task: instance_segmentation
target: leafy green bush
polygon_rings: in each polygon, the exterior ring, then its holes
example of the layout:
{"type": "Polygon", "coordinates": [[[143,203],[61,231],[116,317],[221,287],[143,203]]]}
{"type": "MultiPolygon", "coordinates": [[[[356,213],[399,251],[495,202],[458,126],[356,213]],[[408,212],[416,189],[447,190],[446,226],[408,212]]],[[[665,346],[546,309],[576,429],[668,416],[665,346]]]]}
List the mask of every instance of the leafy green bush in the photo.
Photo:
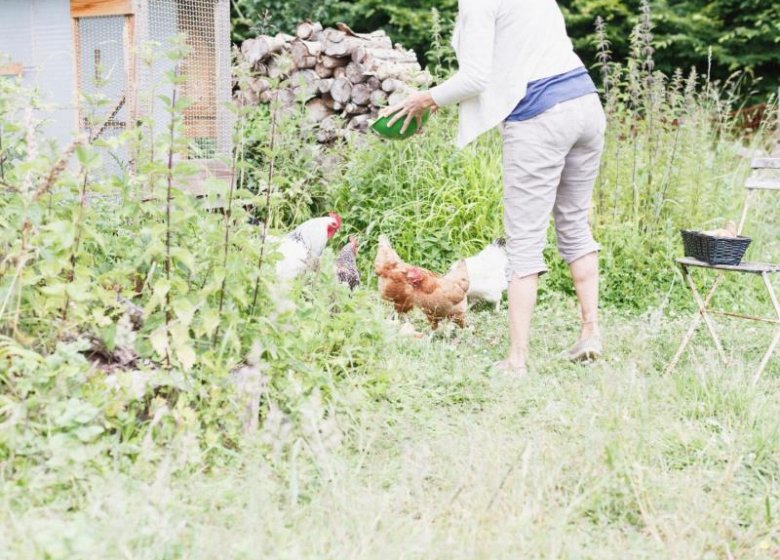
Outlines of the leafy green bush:
{"type": "Polygon", "coordinates": [[[333,19],[339,0],[240,0],[231,2],[232,32],[234,40],[239,41],[262,34],[274,34],[280,32],[291,33],[297,23],[305,20],[329,22],[333,19]]]}
{"type": "MultiPolygon", "coordinates": [[[[171,129],[155,136],[153,123],[144,121],[118,139],[79,142],[62,151],[45,144],[38,121],[26,107],[36,105],[34,94],[15,80],[0,80],[0,129],[2,133],[0,205],[0,452],[5,477],[52,469],[52,484],[72,485],[91,466],[102,469],[112,461],[141,460],[154,462],[170,449],[179,449],[182,464],[215,465],[244,443],[243,433],[269,415],[284,420],[289,439],[268,436],[269,450],[280,442],[290,444],[301,436],[302,408],[313,399],[323,403],[318,410],[327,415],[339,384],[381,395],[384,374],[379,360],[387,332],[383,308],[368,292],[352,293],[333,279],[333,259],[325,256],[321,274],[280,286],[272,269],[275,257],[260,227],[250,224],[246,206],[265,200],[265,196],[218,182],[208,185],[209,197],[197,200],[183,189],[195,169],[181,155],[189,149],[183,135],[182,114],[187,100],[159,96],[172,121],[171,129]],[[126,147],[136,154],[133,173],[107,177],[102,167],[103,148],[126,147]],[[218,200],[232,201],[224,213],[209,211],[218,200]]],[[[272,151],[268,145],[258,146],[267,162],[286,144],[280,141],[272,151]]],[[[176,46],[166,55],[176,62],[182,51],[176,46]]],[[[170,89],[180,78],[168,75],[170,89]]],[[[90,104],[106,104],[98,96],[90,104]]]]}
{"type": "Polygon", "coordinates": [[[371,31],[382,28],[403,45],[416,51],[422,61],[430,50],[431,28],[436,25],[433,10],[441,11],[446,27],[451,27],[457,6],[457,0],[406,0],[391,2],[384,2],[377,0],[361,0],[356,2],[340,0],[326,0],[322,1],[304,0],[283,1],[277,0],[241,0],[232,3],[233,39],[238,42],[261,33],[292,32],[297,23],[304,20],[319,21],[326,25],[332,25],[340,21],[349,23],[357,31],[371,31]]]}
{"type": "Polygon", "coordinates": [[[276,128],[273,152],[268,150],[268,142],[272,129],[271,109],[267,106],[262,106],[246,111],[244,116],[245,124],[242,128],[242,137],[244,158],[242,187],[256,196],[256,200],[248,200],[252,205],[255,216],[262,221],[267,220],[272,228],[285,228],[302,222],[315,215],[323,215],[331,209],[327,195],[328,185],[341,173],[344,159],[343,146],[337,145],[327,148],[315,142],[314,131],[315,124],[306,118],[306,110],[301,103],[289,108],[275,110],[276,128]],[[276,171],[269,182],[269,165],[272,157],[276,171]],[[270,209],[266,207],[265,195],[270,195],[269,203],[270,209]],[[272,188],[269,194],[267,187],[270,183],[272,188]]]}
{"type": "Polygon", "coordinates": [[[778,45],[780,34],[780,4],[758,0],[721,0],[717,1],[693,0],[675,0],[668,2],[637,0],[561,0],[561,4],[570,34],[574,39],[576,49],[587,60],[594,60],[596,54],[594,24],[597,17],[604,19],[610,28],[609,36],[617,60],[626,60],[631,54],[630,38],[632,30],[642,18],[640,7],[653,11],[654,32],[657,37],[655,58],[658,68],[671,75],[676,68],[689,69],[694,66],[699,73],[709,73],[712,80],[726,81],[733,72],[745,73],[758,81],[752,85],[761,93],[762,101],[779,88],[780,53],[778,45]]]}
{"type": "Polygon", "coordinates": [[[332,206],[340,210],[347,225],[365,238],[364,263],[372,259],[376,240],[380,233],[386,233],[405,259],[442,271],[446,269],[454,260],[480,248],[502,234],[500,148],[495,134],[472,149],[459,151],[454,148],[452,133],[456,125],[454,112],[448,111],[431,119],[424,133],[412,140],[404,142],[384,142],[372,136],[364,148],[354,147],[342,179],[332,192],[332,206]]]}

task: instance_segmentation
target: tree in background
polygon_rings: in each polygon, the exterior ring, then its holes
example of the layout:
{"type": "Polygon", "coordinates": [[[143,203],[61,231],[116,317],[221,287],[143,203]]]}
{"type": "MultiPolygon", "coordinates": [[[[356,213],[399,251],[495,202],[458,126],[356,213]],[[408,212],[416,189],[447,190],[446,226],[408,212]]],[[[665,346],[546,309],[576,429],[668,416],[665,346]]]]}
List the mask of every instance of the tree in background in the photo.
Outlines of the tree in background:
{"type": "Polygon", "coordinates": [[[233,38],[236,42],[262,34],[274,34],[280,32],[290,33],[300,21],[306,20],[319,21],[326,23],[331,23],[338,17],[336,7],[340,2],[336,0],[231,0],[231,10],[233,38]]]}
{"type": "MultiPolygon", "coordinates": [[[[725,80],[734,72],[741,71],[758,80],[753,87],[762,94],[774,93],[780,85],[780,2],[764,0],[652,0],[651,5],[656,47],[656,68],[671,76],[676,68],[688,69],[694,65],[701,74],[709,72],[712,78],[725,80]]],[[[383,28],[397,41],[415,50],[424,62],[430,50],[433,25],[432,8],[438,10],[443,21],[453,21],[457,8],[457,0],[233,0],[234,36],[236,40],[263,33],[291,30],[296,22],[304,19],[319,20],[326,25],[345,20],[358,32],[383,28]]],[[[588,66],[596,62],[594,21],[600,15],[604,20],[615,60],[625,60],[629,53],[629,38],[640,17],[640,0],[559,0],[576,47],[588,66]]]]}
{"type": "Polygon", "coordinates": [[[426,61],[428,53],[431,49],[432,31],[435,24],[432,12],[435,8],[440,13],[442,22],[448,22],[450,28],[457,11],[457,0],[357,0],[353,1],[337,0],[232,0],[233,30],[234,40],[238,41],[263,33],[290,32],[297,22],[304,20],[320,21],[327,26],[343,20],[357,31],[372,31],[380,28],[385,29],[394,40],[416,51],[420,60],[426,61]]]}
{"type": "MultiPolygon", "coordinates": [[[[656,49],[654,57],[658,69],[670,76],[676,68],[688,69],[695,66],[701,75],[709,72],[713,79],[725,80],[734,72],[743,72],[757,81],[753,86],[762,93],[774,93],[780,85],[780,3],[762,0],[655,0],[651,3],[656,49]]],[[[612,45],[613,56],[617,60],[624,60],[629,53],[631,32],[640,17],[640,0],[560,0],[575,47],[587,62],[595,60],[594,21],[599,15],[605,20],[607,36],[612,45]]]]}

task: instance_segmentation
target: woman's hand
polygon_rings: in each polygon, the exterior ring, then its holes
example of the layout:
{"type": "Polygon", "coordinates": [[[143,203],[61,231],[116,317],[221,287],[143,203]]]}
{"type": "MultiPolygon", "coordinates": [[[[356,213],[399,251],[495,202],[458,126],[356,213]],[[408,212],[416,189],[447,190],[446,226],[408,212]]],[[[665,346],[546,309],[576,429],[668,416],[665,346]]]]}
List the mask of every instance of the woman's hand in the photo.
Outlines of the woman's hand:
{"type": "Polygon", "coordinates": [[[380,115],[384,117],[394,115],[392,119],[388,122],[388,126],[392,126],[403,117],[405,119],[400,133],[404,133],[413,119],[417,119],[418,131],[422,126],[422,116],[426,109],[430,109],[435,112],[438,108],[429,91],[419,91],[411,94],[404,101],[381,111],[380,115]]]}

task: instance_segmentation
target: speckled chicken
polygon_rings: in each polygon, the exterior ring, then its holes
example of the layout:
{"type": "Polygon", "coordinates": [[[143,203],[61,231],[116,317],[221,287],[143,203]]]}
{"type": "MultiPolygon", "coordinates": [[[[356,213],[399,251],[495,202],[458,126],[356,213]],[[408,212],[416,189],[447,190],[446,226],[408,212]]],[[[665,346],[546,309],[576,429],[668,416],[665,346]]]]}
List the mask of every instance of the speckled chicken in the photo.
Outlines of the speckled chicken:
{"type": "Polygon", "coordinates": [[[349,241],[342,249],[337,258],[335,265],[337,278],[340,282],[349,286],[350,290],[353,290],[361,284],[360,275],[357,265],[358,244],[357,239],[354,235],[349,235],[349,241]]]}
{"type": "Polygon", "coordinates": [[[287,282],[301,275],[308,270],[316,268],[328,242],[339,229],[342,223],[341,215],[331,212],[328,216],[308,220],[280,239],[269,236],[268,240],[276,245],[276,251],[281,255],[281,259],[276,262],[276,273],[280,281],[287,282]]]}

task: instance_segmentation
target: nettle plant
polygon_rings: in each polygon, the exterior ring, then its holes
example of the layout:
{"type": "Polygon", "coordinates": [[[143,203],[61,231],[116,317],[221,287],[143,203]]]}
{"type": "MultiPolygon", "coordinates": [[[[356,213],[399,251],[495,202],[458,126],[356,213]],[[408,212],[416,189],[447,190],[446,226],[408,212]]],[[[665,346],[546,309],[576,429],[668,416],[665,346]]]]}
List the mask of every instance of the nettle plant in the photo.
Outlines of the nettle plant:
{"type": "MultiPolygon", "coordinates": [[[[744,155],[762,153],[771,140],[772,115],[768,115],[757,131],[749,131],[742,126],[739,113],[749,94],[744,87],[744,73],[735,73],[726,81],[717,81],[692,69],[686,72],[679,68],[671,76],[657,70],[654,58],[658,44],[654,35],[654,21],[650,3],[642,0],[637,24],[631,33],[629,57],[623,62],[612,61],[609,29],[600,17],[596,22],[596,70],[600,76],[602,94],[608,123],[605,149],[594,195],[593,219],[596,232],[602,243],[606,271],[604,288],[613,302],[638,309],[668,301],[649,301],[648,294],[663,294],[664,300],[674,297],[679,305],[688,295],[682,290],[670,291],[677,279],[672,266],[672,258],[681,254],[680,228],[705,229],[722,226],[728,219],[737,220],[744,194],[742,186],[749,169],[750,158],[744,155]]],[[[766,232],[752,230],[759,238],[766,232]]]]}
{"type": "MultiPolygon", "coordinates": [[[[148,443],[193,441],[191,459],[201,459],[200,451],[220,452],[240,444],[242,431],[258,426],[270,408],[294,421],[302,402],[330,395],[338,378],[366,372],[377,360],[373,346],[385,338],[381,309],[360,293],[353,297],[333,280],[327,258],[322,272],[288,286],[279,286],[273,273],[274,253],[266,241],[268,229],[249,224],[249,217],[270,198],[243,188],[251,168],[243,156],[249,108],[236,108],[235,154],[230,163],[234,178],[230,183],[211,181],[207,198],[197,199],[183,188],[197,170],[183,157],[189,148],[183,130],[182,113],[188,102],[177,93],[182,79],[176,69],[185,52],[180,42],[163,53],[173,68],[151,94],[164,106],[170,124],[159,134],[150,118],[115,138],[101,139],[99,118],[91,137],[81,136],[63,150],[43,139],[40,107],[33,93],[14,80],[0,80],[0,392],[0,458],[14,465],[16,460],[81,461],[103,456],[96,448],[154,458],[148,443]],[[131,155],[130,162],[115,175],[105,173],[106,153],[121,148],[131,155]],[[72,449],[91,449],[73,459],[72,449]],[[53,433],[62,439],[54,448],[53,433]]],[[[107,101],[97,96],[84,101],[94,114],[106,114],[107,101]]],[[[279,144],[255,145],[269,164],[275,159],[279,144]]]]}

